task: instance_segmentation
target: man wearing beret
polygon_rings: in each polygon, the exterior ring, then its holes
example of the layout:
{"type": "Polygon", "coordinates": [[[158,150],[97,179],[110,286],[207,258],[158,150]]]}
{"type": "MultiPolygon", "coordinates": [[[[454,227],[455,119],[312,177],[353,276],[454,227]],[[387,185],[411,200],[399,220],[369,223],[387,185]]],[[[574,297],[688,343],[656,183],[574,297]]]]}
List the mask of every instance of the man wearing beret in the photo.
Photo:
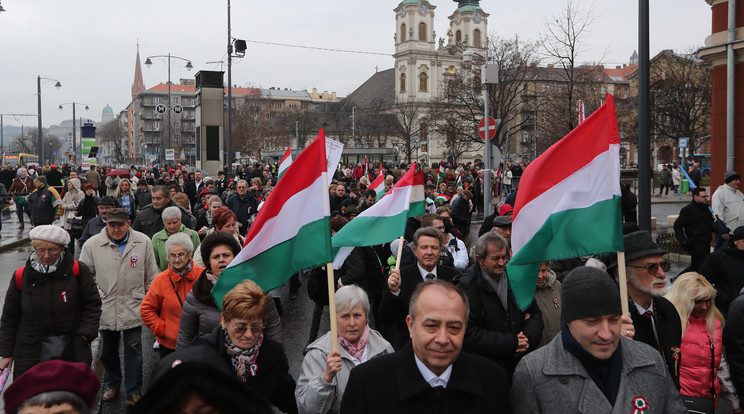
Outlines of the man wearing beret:
{"type": "Polygon", "coordinates": [[[511,413],[562,413],[575,412],[598,413],[635,413],[652,414],[663,413],[682,414],[687,412],[660,355],[648,345],[621,336],[621,299],[616,285],[608,274],[596,268],[582,266],[571,271],[562,284],[562,321],[561,332],[546,346],[524,357],[516,367],[511,392],[511,413]]]}
{"type": "Polygon", "coordinates": [[[119,343],[122,336],[124,345],[125,386],[127,393],[127,405],[134,405],[141,397],[142,381],[142,354],[140,305],[151,283],[158,272],[151,241],[146,235],[130,228],[129,212],[121,208],[112,208],[108,213],[105,230],[89,239],[83,246],[79,261],[86,263],[95,275],[103,305],[99,331],[102,339],[100,359],[104,367],[104,386],[103,401],[112,401],[117,400],[122,380],[119,350],[119,343]]]}
{"type": "MultiPolygon", "coordinates": [[[[658,350],[669,371],[675,385],[679,390],[679,375],[681,354],[680,349],[682,335],[680,317],[674,305],[662,296],[667,292],[665,272],[669,270],[670,265],[662,256],[668,252],[659,248],[652,239],[649,231],[641,230],[626,234],[624,238],[627,285],[629,299],[629,309],[633,324],[632,329],[623,331],[624,336],[647,344],[658,350]]],[[[618,272],[616,257],[615,261],[609,264],[608,271],[617,278],[618,272]]]]}
{"type": "MultiPolygon", "coordinates": [[[[734,171],[726,171],[724,175],[725,184],[718,187],[711,198],[711,206],[715,217],[723,221],[726,227],[732,231],[737,228],[744,225],[744,194],[739,190],[740,180],[740,175],[734,171]]],[[[724,241],[729,239],[730,234],[719,234],[716,238],[715,248],[716,250],[722,246],[724,241]]]]}

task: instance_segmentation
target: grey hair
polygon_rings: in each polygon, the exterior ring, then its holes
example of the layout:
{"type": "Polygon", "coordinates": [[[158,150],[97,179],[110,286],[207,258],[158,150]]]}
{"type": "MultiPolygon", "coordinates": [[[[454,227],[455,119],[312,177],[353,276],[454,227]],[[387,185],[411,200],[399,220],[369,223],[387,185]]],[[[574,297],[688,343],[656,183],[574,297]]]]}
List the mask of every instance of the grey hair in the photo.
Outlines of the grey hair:
{"type": "Polygon", "coordinates": [[[237,186],[237,185],[242,184],[246,184],[246,186],[248,186],[248,182],[244,179],[239,179],[236,183],[236,188],[237,186]]]}
{"type": "Polygon", "coordinates": [[[489,231],[479,237],[476,243],[474,251],[475,251],[475,255],[481,258],[485,258],[487,254],[488,250],[488,246],[491,246],[497,250],[507,249],[508,245],[506,241],[502,236],[498,234],[493,231],[489,231]]]}
{"type": "Polygon", "coordinates": [[[171,249],[175,247],[182,247],[188,251],[191,256],[193,253],[194,247],[190,237],[188,234],[180,232],[170,235],[165,243],[166,252],[170,252],[171,249]]]}
{"type": "Polygon", "coordinates": [[[598,268],[599,269],[604,271],[607,272],[607,266],[600,260],[596,258],[592,257],[591,257],[586,261],[585,266],[598,268]]]}
{"type": "Polygon", "coordinates": [[[181,219],[181,211],[179,207],[175,206],[171,206],[164,209],[162,214],[161,217],[163,222],[165,223],[166,221],[176,219],[176,218],[181,219]]]}
{"type": "Polygon", "coordinates": [[[389,178],[394,180],[394,176],[389,174],[384,178],[387,180],[389,178]]]}
{"type": "Polygon", "coordinates": [[[439,242],[441,248],[441,235],[440,231],[433,227],[421,227],[414,233],[413,237],[413,241],[414,247],[417,247],[419,238],[422,236],[433,237],[431,238],[436,238],[439,242]]]}
{"type": "Polygon", "coordinates": [[[23,402],[17,412],[22,412],[25,408],[34,407],[43,407],[47,408],[58,405],[68,403],[72,406],[74,410],[83,414],[88,414],[90,409],[84,399],[72,392],[55,390],[34,395],[23,402]]]}
{"type": "Polygon", "coordinates": [[[352,284],[353,285],[347,285],[340,288],[335,292],[335,304],[336,308],[339,312],[344,310],[353,308],[360,303],[362,304],[365,315],[369,315],[370,306],[368,296],[364,290],[356,285],[352,284]]]}

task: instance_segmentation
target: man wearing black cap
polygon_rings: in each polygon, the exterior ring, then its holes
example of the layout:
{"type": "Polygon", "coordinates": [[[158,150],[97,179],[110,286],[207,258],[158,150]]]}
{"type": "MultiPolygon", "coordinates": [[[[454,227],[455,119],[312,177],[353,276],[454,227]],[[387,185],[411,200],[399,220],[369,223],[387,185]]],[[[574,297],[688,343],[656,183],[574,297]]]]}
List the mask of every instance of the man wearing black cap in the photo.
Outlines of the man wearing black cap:
{"type": "Polygon", "coordinates": [[[106,221],[109,210],[116,207],[120,207],[119,203],[114,198],[109,196],[105,196],[100,199],[97,204],[98,216],[90,220],[86,225],[78,242],[81,248],[87,240],[93,236],[100,233],[106,226],[106,221]]]}
{"type": "MultiPolygon", "coordinates": [[[[674,305],[663,297],[667,290],[665,273],[671,266],[662,256],[668,252],[659,248],[653,241],[648,231],[641,230],[624,235],[626,277],[629,300],[629,309],[635,331],[633,339],[650,345],[659,351],[677,388],[679,388],[680,348],[682,335],[680,317],[674,305]]],[[[618,272],[616,255],[614,261],[608,265],[608,271],[617,278],[618,272]]]]}
{"type": "MultiPolygon", "coordinates": [[[[711,198],[711,204],[714,216],[722,221],[728,229],[732,230],[744,225],[744,194],[739,190],[740,180],[740,175],[734,171],[727,171],[724,175],[725,184],[718,187],[711,198]]],[[[719,249],[730,236],[729,234],[721,234],[716,237],[715,250],[719,249]]]]}
{"type": "Polygon", "coordinates": [[[717,294],[716,293],[715,303],[718,308],[724,315],[728,314],[730,304],[739,296],[740,292],[744,286],[744,278],[741,277],[744,270],[744,226],[735,229],[730,238],[730,243],[710,254],[701,267],[699,273],[706,277],[709,282],[715,286],[717,294]]]}
{"type": "Polygon", "coordinates": [[[524,357],[519,363],[514,374],[511,395],[512,413],[561,413],[574,412],[599,413],[622,412],[645,413],[687,413],[661,357],[646,344],[621,337],[621,299],[617,287],[608,274],[598,269],[582,266],[571,271],[563,282],[561,297],[563,321],[561,331],[548,345],[524,357]]]}
{"type": "Polygon", "coordinates": [[[494,218],[493,223],[493,231],[503,237],[507,242],[510,247],[511,243],[511,239],[512,223],[511,219],[507,216],[499,216],[494,218]]]}

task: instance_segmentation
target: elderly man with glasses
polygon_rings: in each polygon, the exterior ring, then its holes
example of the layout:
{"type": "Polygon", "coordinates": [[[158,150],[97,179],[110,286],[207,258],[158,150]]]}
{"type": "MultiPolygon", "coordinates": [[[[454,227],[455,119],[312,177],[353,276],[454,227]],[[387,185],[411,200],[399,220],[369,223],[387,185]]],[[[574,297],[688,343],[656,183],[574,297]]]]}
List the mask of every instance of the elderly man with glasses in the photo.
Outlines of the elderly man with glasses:
{"type": "MultiPolygon", "coordinates": [[[[660,352],[678,390],[679,388],[680,348],[682,335],[680,317],[673,304],[663,297],[667,291],[666,271],[670,270],[670,265],[662,256],[668,252],[659,248],[648,231],[640,230],[628,234],[624,236],[626,274],[630,315],[634,326],[623,325],[621,335],[649,344],[660,352]]],[[[618,278],[617,258],[608,265],[608,272],[618,278]]]]}

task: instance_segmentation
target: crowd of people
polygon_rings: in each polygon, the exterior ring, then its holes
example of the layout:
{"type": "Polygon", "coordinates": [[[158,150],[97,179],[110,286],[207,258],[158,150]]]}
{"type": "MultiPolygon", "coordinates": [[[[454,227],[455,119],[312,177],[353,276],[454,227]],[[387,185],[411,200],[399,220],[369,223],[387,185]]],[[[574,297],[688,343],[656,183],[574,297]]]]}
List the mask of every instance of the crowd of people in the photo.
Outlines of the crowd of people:
{"type": "MultiPolygon", "coordinates": [[[[210,292],[222,273],[239,253],[252,222],[279,179],[275,163],[238,166],[233,174],[218,173],[216,179],[184,166],[122,169],[92,168],[84,173],[65,166],[1,171],[0,188],[9,177],[7,202],[16,205],[22,227],[26,215],[34,228],[29,233],[34,251],[23,267],[14,271],[7,293],[0,322],[0,369],[12,370],[14,380],[4,395],[7,409],[17,412],[39,406],[63,406],[70,412],[88,413],[96,405],[124,400],[135,412],[192,412],[199,407],[218,412],[354,413],[467,412],[562,413],[566,412],[713,413],[721,395],[731,400],[736,413],[744,412],[736,390],[744,390],[744,301],[739,295],[744,283],[739,274],[744,265],[744,223],[738,224],[739,176],[731,171],[709,211],[706,192],[699,187],[675,228],[681,244],[694,251],[693,262],[668,288],[666,252],[653,241],[650,233],[626,222],[624,267],[613,254],[542,263],[535,275],[535,296],[526,308],[519,307],[505,268],[511,256],[512,210],[525,164],[506,162],[489,171],[479,163],[424,166],[426,214],[408,220],[403,242],[355,247],[335,276],[336,337],[318,332],[323,308],[329,305],[325,267],[307,269],[289,279],[290,300],[296,299],[303,280],[315,307],[299,378],[290,375],[283,330],[284,307],[276,291],[266,292],[249,279],[235,286],[218,304],[210,292]],[[160,358],[147,388],[143,388],[143,346],[155,345],[160,358]],[[507,197],[491,211],[482,211],[484,192],[507,197]],[[722,222],[721,247],[709,255],[716,221],[722,222]],[[484,217],[477,236],[470,234],[473,214],[484,217]],[[143,327],[153,332],[156,344],[143,344],[143,327]],[[102,339],[96,356],[90,349],[94,338],[102,339]],[[627,280],[627,297],[621,297],[620,280],[627,280]],[[103,369],[102,376],[89,368],[96,360],[103,369]],[[486,189],[484,174],[490,174],[495,185],[486,189]],[[630,312],[622,313],[621,302],[628,302],[630,312]]],[[[366,171],[360,162],[339,168],[328,189],[332,235],[385,196],[408,167],[379,165],[366,171]],[[385,183],[377,192],[371,185],[379,176],[385,183]]]]}

